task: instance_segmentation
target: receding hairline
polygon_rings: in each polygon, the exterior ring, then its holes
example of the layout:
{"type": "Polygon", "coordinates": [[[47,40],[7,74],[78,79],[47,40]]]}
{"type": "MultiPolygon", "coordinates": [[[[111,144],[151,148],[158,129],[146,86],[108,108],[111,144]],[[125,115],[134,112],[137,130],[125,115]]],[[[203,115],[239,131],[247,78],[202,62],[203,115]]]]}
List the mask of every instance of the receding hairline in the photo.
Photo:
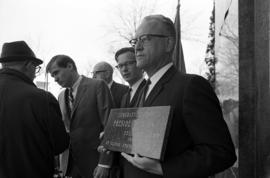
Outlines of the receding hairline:
{"type": "Polygon", "coordinates": [[[165,26],[166,32],[168,32],[170,36],[174,38],[176,37],[176,33],[174,24],[171,19],[162,15],[158,14],[156,15],[151,15],[144,17],[143,22],[142,20],[142,24],[144,21],[148,23],[150,22],[151,23],[160,23],[165,26]]]}
{"type": "Polygon", "coordinates": [[[100,62],[95,65],[93,71],[94,69],[94,73],[96,69],[107,70],[113,72],[113,67],[111,66],[112,65],[104,61],[102,61],[100,62]]]}

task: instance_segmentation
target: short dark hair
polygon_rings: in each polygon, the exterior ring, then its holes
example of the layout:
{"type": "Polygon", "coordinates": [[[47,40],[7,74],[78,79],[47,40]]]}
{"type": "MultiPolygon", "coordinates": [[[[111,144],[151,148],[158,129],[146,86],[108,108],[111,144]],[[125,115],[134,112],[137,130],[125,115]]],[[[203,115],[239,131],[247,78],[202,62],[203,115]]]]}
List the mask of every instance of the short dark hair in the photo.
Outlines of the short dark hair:
{"type": "Polygon", "coordinates": [[[115,54],[115,58],[116,62],[118,62],[117,57],[118,59],[118,56],[122,54],[127,52],[131,52],[135,54],[135,49],[132,47],[126,47],[119,49],[115,54]]]}
{"type": "Polygon", "coordinates": [[[77,68],[75,63],[72,58],[66,55],[57,55],[53,57],[52,58],[47,65],[46,70],[47,73],[50,72],[51,67],[54,62],[56,62],[56,63],[59,67],[63,67],[63,68],[67,67],[67,64],[70,63],[72,64],[76,72],[77,70],[77,68]]]}

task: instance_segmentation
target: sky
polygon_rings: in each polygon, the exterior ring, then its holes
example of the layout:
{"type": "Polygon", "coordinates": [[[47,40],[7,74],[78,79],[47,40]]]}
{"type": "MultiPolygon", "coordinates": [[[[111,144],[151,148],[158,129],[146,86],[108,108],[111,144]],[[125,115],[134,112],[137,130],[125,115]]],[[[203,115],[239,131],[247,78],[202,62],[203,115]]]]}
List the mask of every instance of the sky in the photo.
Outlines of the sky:
{"type": "MultiPolygon", "coordinates": [[[[50,59],[57,54],[66,54],[73,58],[77,65],[79,73],[87,75],[95,64],[100,61],[106,61],[115,66],[114,55],[115,50],[128,45],[127,41],[123,42],[116,33],[115,27],[121,27],[120,13],[125,18],[129,18],[134,10],[136,6],[142,6],[146,9],[144,15],[149,15],[146,13],[158,14],[162,14],[174,20],[176,10],[177,0],[104,0],[0,0],[0,20],[1,24],[0,33],[0,45],[6,42],[22,40],[26,41],[36,54],[36,56],[44,61],[43,70],[50,59]]],[[[209,41],[208,38],[210,17],[213,6],[213,0],[181,0],[180,12],[181,16],[182,42],[187,72],[203,75],[205,68],[204,60],[206,47],[209,41]]],[[[61,88],[50,78],[50,89],[53,94],[57,94],[61,88]]],[[[122,82],[121,78],[117,70],[114,76],[116,81],[122,82]]],[[[45,80],[44,75],[39,75],[36,80],[39,81],[45,80]]]]}

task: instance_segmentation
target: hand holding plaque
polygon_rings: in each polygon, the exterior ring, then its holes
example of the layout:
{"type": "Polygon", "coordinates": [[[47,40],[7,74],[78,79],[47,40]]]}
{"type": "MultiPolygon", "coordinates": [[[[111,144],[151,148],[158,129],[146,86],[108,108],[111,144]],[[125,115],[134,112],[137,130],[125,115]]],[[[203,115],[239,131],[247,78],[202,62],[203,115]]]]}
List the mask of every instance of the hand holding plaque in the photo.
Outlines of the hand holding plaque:
{"type": "Polygon", "coordinates": [[[163,158],[166,146],[167,138],[170,126],[170,106],[158,106],[154,107],[130,108],[112,109],[109,118],[108,122],[105,128],[104,136],[102,144],[105,148],[109,150],[123,152],[132,154],[137,153],[142,156],[162,160],[163,158]]]}
{"type": "Polygon", "coordinates": [[[161,165],[159,161],[159,160],[154,159],[145,157],[138,156],[138,154],[136,154],[133,156],[127,154],[122,152],[121,155],[132,164],[137,167],[150,173],[158,174],[159,175],[163,175],[163,173],[161,165]]]}

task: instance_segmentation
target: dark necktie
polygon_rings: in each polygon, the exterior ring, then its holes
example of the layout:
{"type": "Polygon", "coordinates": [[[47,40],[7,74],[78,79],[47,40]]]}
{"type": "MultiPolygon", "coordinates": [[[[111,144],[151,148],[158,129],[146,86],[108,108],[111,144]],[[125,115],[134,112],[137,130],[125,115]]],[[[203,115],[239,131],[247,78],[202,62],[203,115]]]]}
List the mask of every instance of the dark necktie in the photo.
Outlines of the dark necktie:
{"type": "Polygon", "coordinates": [[[126,99],[126,103],[125,106],[128,107],[129,107],[130,103],[131,97],[132,88],[129,88],[126,99]]]}
{"type": "Polygon", "coordinates": [[[145,84],[142,94],[140,98],[140,101],[139,106],[142,107],[143,107],[144,103],[145,99],[146,101],[146,97],[149,87],[150,83],[151,85],[151,81],[152,80],[148,79],[145,84]]]}
{"type": "Polygon", "coordinates": [[[73,105],[74,99],[72,92],[72,89],[68,88],[65,90],[65,99],[67,110],[67,112],[70,120],[71,117],[71,114],[73,105]]]}
{"type": "Polygon", "coordinates": [[[71,105],[71,108],[74,102],[73,90],[74,89],[70,88],[68,90],[68,98],[71,105]]]}

